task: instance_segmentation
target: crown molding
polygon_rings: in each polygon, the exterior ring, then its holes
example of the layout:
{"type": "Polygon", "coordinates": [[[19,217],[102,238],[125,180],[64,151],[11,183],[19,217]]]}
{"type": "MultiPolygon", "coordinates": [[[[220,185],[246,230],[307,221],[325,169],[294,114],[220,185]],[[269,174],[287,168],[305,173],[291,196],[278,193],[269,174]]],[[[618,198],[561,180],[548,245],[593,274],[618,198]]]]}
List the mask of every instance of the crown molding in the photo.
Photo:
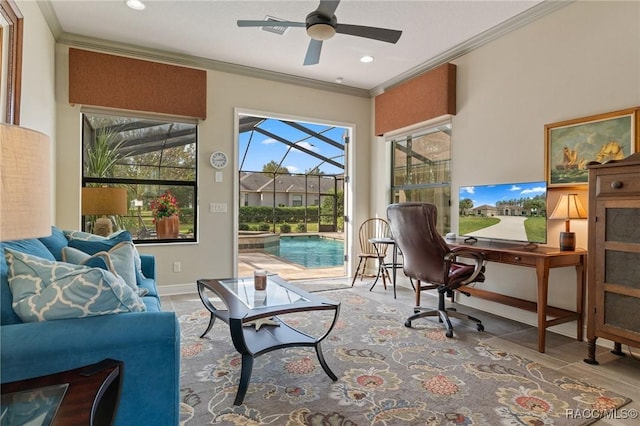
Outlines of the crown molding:
{"type": "Polygon", "coordinates": [[[496,26],[489,29],[468,40],[457,45],[426,62],[395,77],[369,90],[370,97],[374,97],[381,94],[386,90],[392,87],[400,84],[423,73],[471,52],[472,51],[515,30],[525,26],[537,20],[542,17],[562,8],[576,0],[546,0],[533,7],[496,26]]]}
{"type": "Polygon", "coordinates": [[[369,90],[281,73],[204,58],[156,49],[144,48],[133,44],[121,43],[64,32],[55,13],[50,1],[37,1],[42,13],[57,43],[65,44],[75,47],[138,58],[235,74],[316,89],[365,98],[373,98],[388,89],[445,63],[449,62],[517,29],[522,27],[575,1],[575,0],[546,0],[506,21],[444,52],[428,61],[393,78],[369,90]]]}

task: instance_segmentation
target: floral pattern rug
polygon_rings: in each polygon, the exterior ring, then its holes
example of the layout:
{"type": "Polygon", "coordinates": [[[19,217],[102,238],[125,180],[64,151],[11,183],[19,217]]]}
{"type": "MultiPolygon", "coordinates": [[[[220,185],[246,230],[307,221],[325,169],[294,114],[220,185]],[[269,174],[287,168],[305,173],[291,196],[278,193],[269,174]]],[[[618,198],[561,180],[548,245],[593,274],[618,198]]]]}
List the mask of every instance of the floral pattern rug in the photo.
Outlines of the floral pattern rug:
{"type": "MultiPolygon", "coordinates": [[[[393,301],[381,304],[359,294],[360,290],[323,291],[322,296],[342,302],[339,321],[323,344],[324,357],[339,379],[334,383],[323,371],[312,348],[291,348],[275,350],[256,358],[247,394],[242,405],[234,407],[233,402],[239,381],[241,358],[233,347],[227,325],[218,320],[205,339],[198,337],[206,328],[210,316],[197,298],[173,303],[180,320],[182,336],[181,393],[181,424],[187,426],[216,424],[223,425],[495,425],[588,425],[592,420],[570,418],[569,413],[584,410],[610,410],[628,403],[631,399],[591,385],[583,379],[569,377],[536,363],[489,346],[481,341],[482,334],[462,327],[451,339],[445,337],[443,327],[433,320],[414,321],[413,328],[403,327],[411,308],[393,301]]],[[[325,312],[291,314],[279,318],[300,329],[318,335],[328,326],[330,319],[325,312]]]]}

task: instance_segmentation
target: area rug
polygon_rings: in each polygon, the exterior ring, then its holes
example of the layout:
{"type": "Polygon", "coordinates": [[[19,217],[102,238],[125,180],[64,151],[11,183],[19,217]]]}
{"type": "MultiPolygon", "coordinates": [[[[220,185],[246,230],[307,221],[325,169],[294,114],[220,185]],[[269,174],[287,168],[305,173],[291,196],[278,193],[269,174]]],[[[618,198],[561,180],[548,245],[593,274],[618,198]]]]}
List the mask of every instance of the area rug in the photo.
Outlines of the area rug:
{"type": "Polygon", "coordinates": [[[321,278],[315,279],[293,280],[289,280],[292,284],[309,292],[321,292],[333,290],[347,289],[351,287],[349,278],[339,277],[334,278],[321,278]]]}
{"type": "MultiPolygon", "coordinates": [[[[413,328],[403,327],[408,308],[394,301],[382,305],[352,290],[324,291],[322,296],[341,302],[340,319],[323,345],[323,352],[329,365],[339,378],[335,383],[322,370],[312,348],[279,349],[256,358],[247,394],[241,406],[233,405],[240,374],[240,358],[233,347],[226,324],[218,320],[206,338],[198,338],[208,323],[209,315],[196,298],[174,303],[181,325],[182,351],[181,378],[181,425],[211,425],[325,425],[329,426],[388,425],[583,425],[593,422],[569,414],[613,409],[628,403],[630,399],[590,384],[582,379],[569,377],[524,358],[507,353],[482,342],[477,332],[464,328],[451,339],[445,337],[443,328],[435,321],[416,321],[413,328]]],[[[292,314],[280,318],[309,333],[321,333],[329,325],[326,312],[292,314]]]]}

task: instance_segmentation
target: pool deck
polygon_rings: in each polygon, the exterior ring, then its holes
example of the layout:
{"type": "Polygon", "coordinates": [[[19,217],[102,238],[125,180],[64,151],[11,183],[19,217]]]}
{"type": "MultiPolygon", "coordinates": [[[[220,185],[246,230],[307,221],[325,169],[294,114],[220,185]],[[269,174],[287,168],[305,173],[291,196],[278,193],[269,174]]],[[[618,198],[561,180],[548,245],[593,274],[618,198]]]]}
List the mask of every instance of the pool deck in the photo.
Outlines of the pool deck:
{"type": "MultiPolygon", "coordinates": [[[[238,272],[239,276],[248,276],[252,275],[255,269],[263,269],[272,273],[276,273],[285,280],[294,280],[314,278],[345,277],[346,273],[344,266],[321,268],[306,268],[301,265],[288,261],[282,258],[260,251],[242,252],[238,254],[238,272]]],[[[321,237],[343,240],[343,233],[320,233],[321,237]]],[[[291,233],[284,236],[302,236],[317,235],[316,233],[305,233],[301,234],[291,233]]]]}

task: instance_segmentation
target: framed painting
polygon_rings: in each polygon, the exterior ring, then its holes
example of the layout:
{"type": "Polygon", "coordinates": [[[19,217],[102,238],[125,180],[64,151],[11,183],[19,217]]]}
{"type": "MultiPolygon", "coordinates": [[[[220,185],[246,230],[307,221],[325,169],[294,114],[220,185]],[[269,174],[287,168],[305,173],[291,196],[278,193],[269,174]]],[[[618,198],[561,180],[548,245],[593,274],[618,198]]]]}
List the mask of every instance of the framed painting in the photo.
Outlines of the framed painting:
{"type": "Polygon", "coordinates": [[[588,185],[588,172],[586,165],[592,161],[603,162],[622,159],[635,152],[638,148],[638,108],[633,108],[555,123],[545,125],[545,171],[548,187],[554,187],[588,185]]]}

